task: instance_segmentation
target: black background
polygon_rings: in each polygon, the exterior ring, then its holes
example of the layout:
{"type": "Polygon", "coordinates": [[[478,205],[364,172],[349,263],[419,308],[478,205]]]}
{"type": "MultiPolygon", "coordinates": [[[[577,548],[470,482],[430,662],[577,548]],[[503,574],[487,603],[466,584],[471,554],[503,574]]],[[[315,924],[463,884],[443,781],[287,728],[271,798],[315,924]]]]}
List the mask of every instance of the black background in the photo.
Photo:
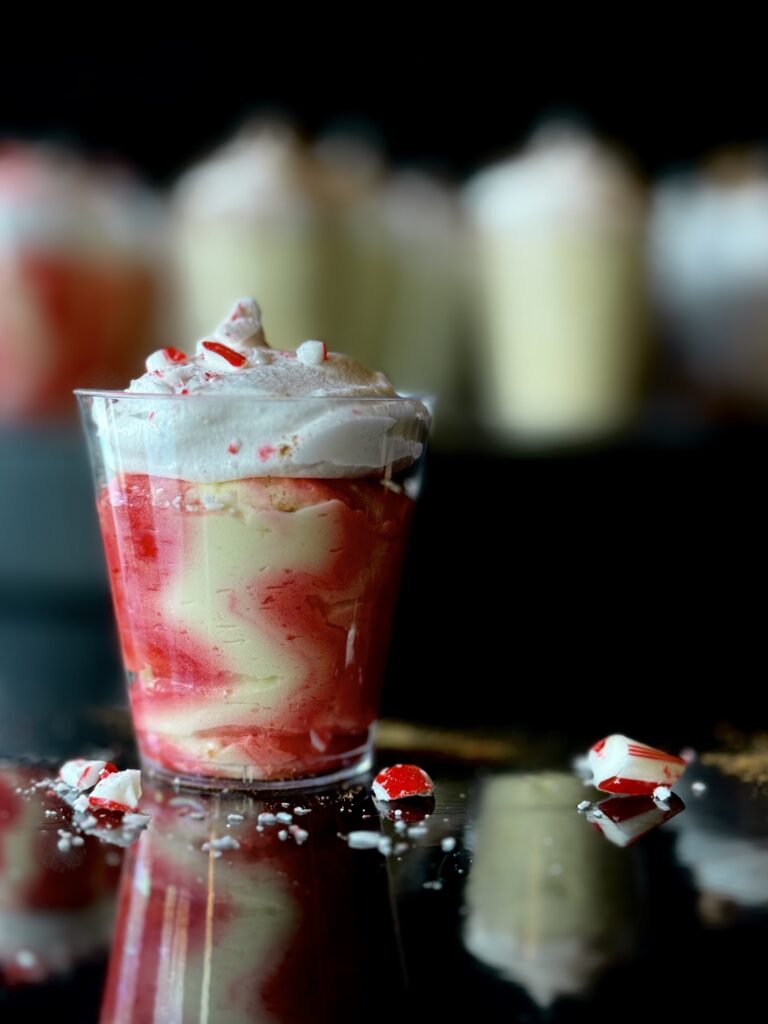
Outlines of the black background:
{"type": "Polygon", "coordinates": [[[708,22],[701,14],[674,20],[669,10],[604,14],[582,10],[570,18],[553,8],[428,13],[406,8],[352,10],[345,16],[291,8],[281,26],[261,14],[230,14],[222,6],[198,19],[186,15],[174,28],[159,29],[154,19],[138,15],[103,27],[93,20],[75,29],[69,19],[61,31],[44,15],[36,27],[7,32],[0,62],[0,131],[14,136],[54,135],[133,162],[160,183],[223,138],[253,110],[285,110],[309,133],[344,121],[363,122],[376,131],[395,160],[433,162],[460,175],[520,141],[539,118],[551,112],[575,113],[631,150],[648,174],[695,159],[718,145],[757,141],[768,137],[764,98],[764,64],[759,31],[733,12],[708,22]]]}

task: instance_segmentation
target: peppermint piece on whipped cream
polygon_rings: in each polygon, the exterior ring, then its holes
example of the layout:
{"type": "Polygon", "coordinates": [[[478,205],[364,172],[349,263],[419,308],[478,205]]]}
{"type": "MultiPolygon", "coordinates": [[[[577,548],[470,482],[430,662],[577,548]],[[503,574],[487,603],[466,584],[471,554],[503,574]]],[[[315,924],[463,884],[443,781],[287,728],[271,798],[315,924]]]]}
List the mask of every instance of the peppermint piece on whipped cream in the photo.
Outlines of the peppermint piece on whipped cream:
{"type": "Polygon", "coordinates": [[[316,340],[307,340],[299,346],[296,353],[299,360],[306,365],[318,365],[327,359],[328,355],[326,346],[324,342],[316,340]]]}
{"type": "Polygon", "coordinates": [[[104,445],[108,462],[111,448],[119,452],[119,465],[108,466],[119,474],[143,473],[201,484],[222,484],[251,477],[281,477],[353,478],[382,475],[390,468],[404,469],[420,456],[429,424],[429,414],[420,400],[398,396],[386,375],[369,370],[346,355],[329,351],[322,340],[305,340],[295,352],[271,348],[265,338],[259,305],[251,298],[238,298],[226,319],[212,332],[197,342],[194,354],[186,355],[178,348],[166,347],[149,355],[146,373],[132,381],[127,391],[119,394],[136,400],[112,402],[106,397],[95,402],[93,414],[100,434],[108,441],[113,432],[119,441],[104,445]]]}

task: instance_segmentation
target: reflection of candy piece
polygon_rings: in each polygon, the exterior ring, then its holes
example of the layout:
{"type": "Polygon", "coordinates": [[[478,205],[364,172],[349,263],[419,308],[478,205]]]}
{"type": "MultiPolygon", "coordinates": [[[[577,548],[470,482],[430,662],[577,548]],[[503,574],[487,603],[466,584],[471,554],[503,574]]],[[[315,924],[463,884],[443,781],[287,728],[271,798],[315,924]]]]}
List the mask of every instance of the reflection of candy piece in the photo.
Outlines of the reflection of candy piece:
{"type": "Polygon", "coordinates": [[[618,734],[614,734],[596,743],[588,753],[589,765],[593,773],[592,783],[596,788],[607,792],[640,795],[649,795],[660,785],[670,786],[682,776],[687,764],[682,758],[666,753],[618,734]]]}
{"type": "Polygon", "coordinates": [[[145,364],[147,372],[163,372],[173,365],[186,363],[188,357],[178,349],[171,347],[161,349],[157,350],[149,355],[146,359],[145,364]]]}
{"type": "Polygon", "coordinates": [[[223,343],[211,340],[205,340],[199,343],[199,354],[205,362],[218,372],[230,372],[241,368],[246,365],[247,359],[243,354],[223,343]]]}
{"type": "Polygon", "coordinates": [[[140,770],[127,770],[110,774],[99,782],[89,797],[89,806],[114,811],[132,811],[137,808],[141,794],[140,770]]]}
{"type": "Polygon", "coordinates": [[[378,800],[384,801],[395,800],[417,797],[429,797],[434,793],[434,787],[432,781],[424,770],[415,765],[396,764],[395,766],[383,769],[375,778],[373,785],[373,796],[378,800]]]}
{"type": "Polygon", "coordinates": [[[586,811],[585,818],[592,824],[613,844],[622,847],[630,845],[649,832],[658,827],[685,809],[684,803],[674,794],[670,794],[668,805],[664,807],[658,804],[649,796],[616,796],[603,801],[595,807],[586,811]]]}
{"type": "Polygon", "coordinates": [[[74,759],[63,764],[59,772],[59,776],[68,786],[81,792],[95,786],[105,775],[117,770],[114,765],[103,760],[74,759]]]}
{"type": "Polygon", "coordinates": [[[327,348],[324,342],[316,340],[308,340],[299,345],[296,351],[297,358],[306,365],[318,365],[327,359],[327,348]]]}

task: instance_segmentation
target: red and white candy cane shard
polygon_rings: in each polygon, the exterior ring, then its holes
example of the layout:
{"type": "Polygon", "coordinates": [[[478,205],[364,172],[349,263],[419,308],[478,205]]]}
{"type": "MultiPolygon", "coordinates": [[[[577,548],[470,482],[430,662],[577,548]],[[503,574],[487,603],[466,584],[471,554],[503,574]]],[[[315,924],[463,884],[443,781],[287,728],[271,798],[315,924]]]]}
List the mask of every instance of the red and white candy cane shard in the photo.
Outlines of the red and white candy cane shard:
{"type": "Polygon", "coordinates": [[[662,808],[650,796],[615,796],[603,801],[587,810],[585,816],[590,823],[602,832],[606,839],[618,846],[623,847],[630,845],[654,829],[658,827],[685,809],[684,802],[673,794],[667,807],[662,808]]]}
{"type": "Polygon", "coordinates": [[[261,310],[257,303],[252,298],[244,298],[236,302],[228,318],[216,331],[216,335],[235,347],[242,346],[246,348],[266,345],[261,318],[261,310]]]}
{"type": "Polygon", "coordinates": [[[102,772],[106,769],[108,762],[101,760],[91,760],[79,758],[65,762],[60,768],[59,777],[69,786],[79,792],[89,789],[97,784],[102,776],[102,772]]]}
{"type": "Polygon", "coordinates": [[[374,798],[381,801],[388,801],[418,797],[429,797],[433,795],[434,787],[431,779],[424,770],[415,765],[408,765],[398,764],[381,770],[375,778],[372,789],[374,798]]]}
{"type": "Polygon", "coordinates": [[[126,770],[112,773],[100,780],[89,796],[88,801],[90,807],[99,809],[124,812],[136,810],[141,794],[140,770],[126,770]]]}
{"type": "Polygon", "coordinates": [[[200,354],[206,363],[218,372],[230,372],[240,369],[246,365],[247,361],[246,356],[225,344],[214,340],[205,340],[200,343],[200,354]]]}
{"type": "Polygon", "coordinates": [[[593,774],[592,784],[599,790],[618,794],[649,795],[660,785],[671,786],[681,777],[687,765],[683,759],[634,740],[620,734],[614,734],[601,740],[590,749],[588,756],[589,766],[593,774]]]}
{"type": "Polygon", "coordinates": [[[187,362],[187,358],[186,354],[175,348],[171,347],[161,349],[157,350],[149,355],[146,359],[145,364],[148,372],[162,372],[175,365],[180,365],[187,362]]]}

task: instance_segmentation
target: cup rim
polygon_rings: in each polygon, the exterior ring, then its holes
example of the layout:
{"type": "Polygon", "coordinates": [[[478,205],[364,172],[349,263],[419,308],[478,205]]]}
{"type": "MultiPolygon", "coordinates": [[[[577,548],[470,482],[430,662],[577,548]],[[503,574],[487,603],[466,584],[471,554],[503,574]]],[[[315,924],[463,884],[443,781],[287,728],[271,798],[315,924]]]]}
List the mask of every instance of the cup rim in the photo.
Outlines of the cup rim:
{"type": "Polygon", "coordinates": [[[98,398],[118,400],[155,400],[166,401],[181,400],[185,401],[196,400],[230,401],[242,398],[248,398],[268,403],[294,403],[298,402],[359,404],[364,403],[378,404],[419,403],[426,406],[430,402],[434,402],[434,396],[426,393],[420,393],[373,396],[329,395],[265,395],[257,391],[245,389],[234,392],[222,392],[214,393],[202,391],[194,391],[187,394],[160,392],[135,392],[124,390],[89,388],[77,388],[72,391],[77,398],[98,398]]]}

